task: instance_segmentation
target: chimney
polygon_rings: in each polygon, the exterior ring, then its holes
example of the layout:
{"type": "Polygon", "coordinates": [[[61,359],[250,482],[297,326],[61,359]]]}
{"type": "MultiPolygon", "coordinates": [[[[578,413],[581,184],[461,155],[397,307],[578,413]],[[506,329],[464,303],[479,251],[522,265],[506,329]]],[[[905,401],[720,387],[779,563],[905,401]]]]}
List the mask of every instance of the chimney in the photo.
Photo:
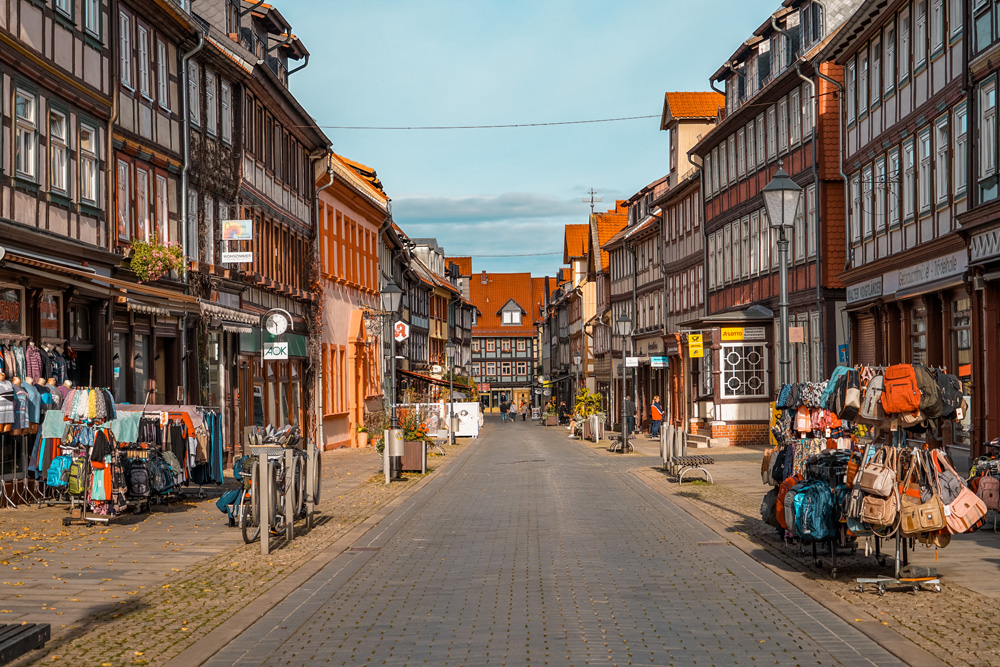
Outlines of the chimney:
{"type": "Polygon", "coordinates": [[[487,273],[484,269],[481,274],[481,284],[485,285],[489,282],[487,273]]]}

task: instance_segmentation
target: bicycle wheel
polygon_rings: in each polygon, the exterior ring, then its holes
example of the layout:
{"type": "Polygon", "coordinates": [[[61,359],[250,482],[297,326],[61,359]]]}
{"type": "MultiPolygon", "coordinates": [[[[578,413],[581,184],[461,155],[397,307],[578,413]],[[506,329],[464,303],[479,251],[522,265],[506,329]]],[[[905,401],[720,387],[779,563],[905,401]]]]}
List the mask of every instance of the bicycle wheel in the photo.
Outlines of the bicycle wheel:
{"type": "Polygon", "coordinates": [[[316,455],[315,468],[312,481],[313,501],[314,508],[319,505],[321,494],[322,467],[321,452],[317,447],[316,455]]]}
{"type": "Polygon", "coordinates": [[[257,493],[259,488],[258,479],[258,464],[254,462],[251,468],[251,488],[244,493],[239,507],[239,523],[244,542],[250,544],[258,539],[260,532],[260,508],[257,493]]]}
{"type": "Polygon", "coordinates": [[[295,473],[293,477],[295,484],[294,492],[295,504],[295,514],[296,518],[301,518],[305,516],[306,510],[306,492],[307,470],[306,459],[302,456],[295,456],[295,473]]]}

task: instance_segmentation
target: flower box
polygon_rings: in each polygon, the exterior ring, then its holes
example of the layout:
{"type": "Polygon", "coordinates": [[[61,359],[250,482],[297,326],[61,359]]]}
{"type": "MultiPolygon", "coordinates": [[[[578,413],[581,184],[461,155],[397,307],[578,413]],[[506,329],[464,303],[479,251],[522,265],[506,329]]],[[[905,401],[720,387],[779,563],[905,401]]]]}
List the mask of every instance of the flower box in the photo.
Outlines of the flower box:
{"type": "Polygon", "coordinates": [[[558,426],[558,415],[546,415],[545,422],[545,426],[558,426]]]}

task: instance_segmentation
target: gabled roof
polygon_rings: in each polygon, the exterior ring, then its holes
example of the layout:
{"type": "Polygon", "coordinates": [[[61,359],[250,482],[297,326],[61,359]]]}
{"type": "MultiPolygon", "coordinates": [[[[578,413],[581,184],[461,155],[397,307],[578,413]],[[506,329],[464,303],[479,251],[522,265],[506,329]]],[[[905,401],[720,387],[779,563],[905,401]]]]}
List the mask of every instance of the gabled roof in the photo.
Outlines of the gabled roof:
{"type": "Polygon", "coordinates": [[[530,273],[495,273],[483,272],[478,275],[473,275],[469,281],[471,301],[482,313],[473,329],[473,336],[496,335],[528,335],[536,333],[533,322],[535,317],[522,317],[522,326],[503,326],[500,313],[506,304],[513,301],[523,309],[529,307],[533,300],[533,281],[530,273]]]}
{"type": "Polygon", "coordinates": [[[725,98],[722,94],[712,91],[707,92],[666,92],[661,121],[661,129],[664,129],[672,120],[694,120],[713,121],[717,118],[719,109],[725,106],[725,98]]]}
{"type": "Polygon", "coordinates": [[[339,160],[354,171],[357,175],[365,180],[374,189],[381,193],[383,198],[385,198],[385,193],[384,188],[374,169],[368,166],[340,155],[334,154],[339,160]]]}
{"type": "Polygon", "coordinates": [[[445,260],[446,264],[450,262],[458,265],[461,276],[472,276],[472,257],[447,257],[445,260]]]}
{"type": "Polygon", "coordinates": [[[570,224],[565,226],[564,237],[564,253],[563,262],[569,264],[572,260],[586,257],[587,247],[587,238],[589,229],[587,224],[570,224]]]}
{"type": "Polygon", "coordinates": [[[608,253],[601,247],[608,242],[615,234],[626,226],[628,221],[628,216],[623,207],[624,201],[618,201],[615,208],[606,212],[592,214],[590,220],[590,240],[589,253],[593,257],[595,272],[600,273],[608,270],[609,262],[608,253]]]}
{"type": "Polygon", "coordinates": [[[506,310],[514,310],[508,306],[512,305],[524,315],[526,315],[528,311],[511,297],[497,312],[497,316],[501,313],[506,310]]]}

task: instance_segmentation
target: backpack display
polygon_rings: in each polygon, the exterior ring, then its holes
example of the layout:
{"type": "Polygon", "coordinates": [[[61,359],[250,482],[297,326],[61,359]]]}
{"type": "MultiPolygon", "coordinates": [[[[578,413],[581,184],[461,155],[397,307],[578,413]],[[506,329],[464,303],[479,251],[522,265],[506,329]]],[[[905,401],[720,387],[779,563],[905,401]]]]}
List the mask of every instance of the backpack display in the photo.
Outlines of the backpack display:
{"type": "Polygon", "coordinates": [[[86,469],[87,463],[85,459],[72,460],[69,469],[67,484],[67,492],[72,495],[82,495],[85,489],[86,475],[86,469]]]}
{"type": "Polygon", "coordinates": [[[761,465],[761,475],[763,484],[771,484],[771,474],[770,476],[772,461],[777,449],[772,447],[773,448],[767,448],[764,452],[761,465]]]}
{"type": "Polygon", "coordinates": [[[986,506],[988,510],[1000,511],[1000,479],[989,475],[985,475],[979,479],[978,487],[976,490],[976,494],[983,502],[986,506]]]}
{"type": "Polygon", "coordinates": [[[148,482],[151,490],[156,493],[161,494],[165,493],[171,489],[174,485],[173,471],[164,459],[159,457],[152,457],[147,460],[146,467],[148,474],[148,482]]]}
{"type": "Polygon", "coordinates": [[[769,472],[770,476],[769,484],[776,486],[780,485],[784,469],[784,465],[786,454],[788,450],[788,446],[783,446],[778,448],[772,456],[769,472]]]}
{"type": "Polygon", "coordinates": [[[787,532],[793,536],[797,536],[795,521],[795,499],[802,483],[799,481],[789,489],[785,495],[783,506],[784,514],[784,526],[787,532]]]}
{"type": "Polygon", "coordinates": [[[921,394],[920,405],[920,409],[926,419],[937,419],[941,417],[942,413],[942,405],[941,394],[937,379],[934,373],[931,369],[923,365],[915,365],[914,368],[918,388],[921,394]]]}
{"type": "Polygon", "coordinates": [[[778,488],[778,492],[776,500],[776,520],[780,527],[787,530],[787,526],[785,522],[785,501],[788,492],[801,478],[790,476],[782,481],[778,488]]]}
{"type": "Polygon", "coordinates": [[[130,495],[138,497],[148,497],[151,491],[149,483],[148,472],[144,461],[140,459],[130,461],[127,478],[127,488],[130,495]]]}
{"type": "Polygon", "coordinates": [[[937,377],[937,383],[939,390],[942,407],[940,416],[945,419],[955,419],[957,411],[961,405],[963,394],[962,386],[960,380],[954,375],[942,372],[938,372],[937,377]]]}
{"type": "Polygon", "coordinates": [[[913,413],[919,409],[921,396],[913,366],[909,364],[898,364],[886,368],[884,375],[884,386],[881,398],[883,408],[887,414],[913,413]]]}
{"type": "Polygon", "coordinates": [[[777,395],[775,406],[782,409],[789,407],[788,403],[791,395],[791,385],[787,384],[781,385],[781,387],[777,395]]]}
{"type": "Polygon", "coordinates": [[[884,388],[884,375],[878,374],[871,378],[865,390],[858,416],[860,420],[870,424],[878,425],[887,419],[881,400],[884,388]]]}
{"type": "Polygon", "coordinates": [[[828,484],[820,480],[812,480],[796,495],[795,503],[796,507],[796,529],[800,539],[812,541],[822,541],[831,538],[835,531],[832,519],[834,506],[832,492],[828,484]]]}
{"type": "Polygon", "coordinates": [[[774,527],[779,527],[776,514],[777,502],[777,498],[779,491],[778,487],[774,487],[765,494],[760,509],[761,519],[766,523],[774,527]]]}
{"type": "Polygon", "coordinates": [[[46,482],[49,487],[62,488],[68,485],[70,471],[70,467],[72,463],[72,457],[63,455],[55,457],[52,461],[47,472],[46,482]]]}
{"type": "Polygon", "coordinates": [[[833,412],[841,419],[849,421],[854,421],[860,411],[861,396],[858,371],[852,368],[844,375],[845,379],[843,386],[843,396],[837,395],[838,409],[833,412]]]}
{"type": "Polygon", "coordinates": [[[837,390],[850,368],[845,366],[837,366],[832,372],[825,388],[822,393],[820,402],[822,407],[832,412],[837,411],[834,401],[835,394],[837,390]]]}

